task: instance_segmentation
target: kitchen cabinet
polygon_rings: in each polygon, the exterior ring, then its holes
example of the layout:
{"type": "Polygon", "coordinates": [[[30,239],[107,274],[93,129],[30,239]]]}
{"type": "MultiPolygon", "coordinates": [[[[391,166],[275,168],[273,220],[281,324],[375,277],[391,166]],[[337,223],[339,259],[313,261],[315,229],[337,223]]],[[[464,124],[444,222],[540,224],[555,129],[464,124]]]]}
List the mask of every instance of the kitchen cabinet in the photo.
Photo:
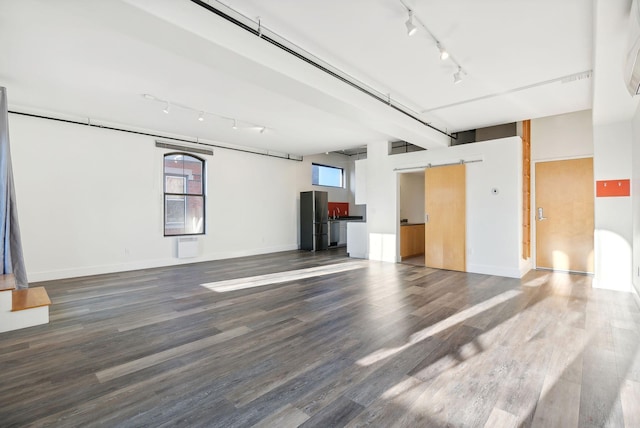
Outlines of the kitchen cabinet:
{"type": "Polygon", "coordinates": [[[340,221],[339,223],[340,233],[338,242],[338,246],[346,246],[347,242],[347,221],[340,221]]]}
{"type": "Polygon", "coordinates": [[[330,220],[329,223],[330,237],[329,242],[329,246],[345,246],[347,243],[347,220],[335,220],[330,220]]]}
{"type": "Polygon", "coordinates": [[[400,255],[402,259],[424,254],[425,250],[425,224],[408,224],[406,225],[401,225],[400,229],[400,255]]]}

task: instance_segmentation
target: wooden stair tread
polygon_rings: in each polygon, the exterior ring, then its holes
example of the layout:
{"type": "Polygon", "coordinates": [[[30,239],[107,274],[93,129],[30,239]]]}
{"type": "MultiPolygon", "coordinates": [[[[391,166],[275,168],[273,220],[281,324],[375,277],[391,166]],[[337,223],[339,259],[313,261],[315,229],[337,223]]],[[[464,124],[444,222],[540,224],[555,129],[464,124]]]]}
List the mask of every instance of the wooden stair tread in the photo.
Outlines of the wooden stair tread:
{"type": "Polygon", "coordinates": [[[14,290],[12,293],[12,311],[18,311],[37,307],[48,306],[52,304],[47,293],[44,287],[35,287],[26,289],[14,290]]]}
{"type": "Polygon", "coordinates": [[[4,291],[13,290],[16,288],[15,285],[15,278],[14,274],[3,274],[5,275],[0,275],[0,291],[4,291]]]}

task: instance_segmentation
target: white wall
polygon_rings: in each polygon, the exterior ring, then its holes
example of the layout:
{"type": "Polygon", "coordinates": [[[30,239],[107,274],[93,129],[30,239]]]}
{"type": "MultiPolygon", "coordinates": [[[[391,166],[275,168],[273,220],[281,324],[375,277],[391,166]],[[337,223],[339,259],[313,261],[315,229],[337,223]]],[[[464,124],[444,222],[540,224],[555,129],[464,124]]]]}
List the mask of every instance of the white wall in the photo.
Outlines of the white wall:
{"type": "Polygon", "coordinates": [[[389,159],[402,155],[388,156],[388,141],[382,141],[367,144],[366,177],[367,226],[369,237],[369,259],[393,262],[397,262],[397,232],[399,220],[397,216],[397,209],[399,198],[397,191],[397,178],[389,159]]]}
{"type": "Polygon", "coordinates": [[[394,262],[398,260],[397,244],[398,240],[399,218],[398,202],[399,196],[398,188],[399,172],[394,172],[395,168],[417,168],[430,163],[435,164],[480,159],[484,162],[467,164],[467,243],[467,271],[514,277],[520,277],[523,273],[520,266],[521,244],[521,139],[516,137],[439,149],[388,156],[386,141],[368,145],[367,173],[367,208],[369,235],[369,259],[394,262]],[[492,187],[500,190],[497,195],[491,194],[492,187]]]}
{"type": "Polygon", "coordinates": [[[638,109],[634,117],[633,124],[632,149],[632,181],[631,185],[632,199],[632,217],[633,221],[632,228],[632,240],[633,250],[632,255],[633,259],[632,266],[632,277],[636,292],[640,295],[640,109],[638,109]]]}
{"type": "MultiPolygon", "coordinates": [[[[593,287],[612,289],[624,291],[630,291],[632,282],[632,261],[631,248],[633,237],[632,206],[631,197],[595,197],[595,273],[593,287]]],[[[631,179],[632,155],[631,151],[632,135],[632,125],[630,121],[626,122],[594,126],[594,180],[631,179]]]]}
{"type": "Polygon", "coordinates": [[[533,161],[587,157],[593,156],[594,152],[592,126],[592,110],[586,110],[577,112],[531,120],[531,157],[533,161]]]}
{"type": "Polygon", "coordinates": [[[354,162],[353,174],[354,182],[355,184],[353,188],[355,199],[355,203],[360,207],[366,206],[367,197],[366,192],[367,188],[366,183],[367,174],[366,169],[367,163],[367,159],[361,159],[354,162]]]}
{"type": "Polygon", "coordinates": [[[537,225],[536,214],[535,163],[542,161],[562,160],[576,158],[593,157],[594,151],[592,117],[591,110],[577,112],[531,120],[531,216],[530,221],[531,227],[531,250],[533,266],[535,267],[536,244],[536,229],[537,225]]]}
{"type": "MultiPolygon", "coordinates": [[[[350,215],[355,216],[362,216],[366,221],[366,204],[362,203],[362,201],[356,199],[356,189],[358,186],[356,176],[356,166],[358,161],[358,157],[350,156],[350,165],[349,178],[350,176],[349,186],[350,196],[353,200],[350,200],[350,215]]],[[[364,198],[366,202],[366,194],[364,198]]]]}
{"type": "MultiPolygon", "coordinates": [[[[207,234],[199,237],[199,257],[192,259],[175,259],[175,238],[163,238],[162,155],[168,151],[156,148],[154,138],[121,132],[14,115],[10,115],[10,131],[18,208],[27,270],[30,282],[53,279],[289,250],[298,248],[298,219],[299,191],[312,190],[311,179],[311,158],[298,162],[215,148],[213,156],[205,156],[207,164],[206,200],[207,220],[207,234]]],[[[336,199],[348,201],[354,198],[347,189],[335,194],[336,199]]]]}
{"type": "Polygon", "coordinates": [[[329,202],[345,202],[349,203],[349,215],[364,215],[364,207],[359,205],[355,205],[355,157],[334,153],[320,154],[304,157],[304,167],[300,173],[299,180],[301,183],[308,182],[309,186],[301,190],[319,190],[328,192],[328,198],[329,202]],[[310,185],[311,169],[313,163],[344,168],[344,174],[345,184],[344,188],[340,188],[310,185]]]}
{"type": "Polygon", "coordinates": [[[300,182],[304,181],[305,177],[309,177],[309,185],[307,190],[314,190],[327,191],[329,202],[346,202],[353,203],[353,192],[350,191],[351,183],[351,176],[350,172],[352,168],[352,161],[346,156],[334,153],[321,154],[310,156],[304,156],[305,167],[301,171],[300,182]],[[341,188],[322,186],[311,185],[310,180],[313,163],[342,168],[344,169],[345,188],[341,188]]]}
{"type": "Polygon", "coordinates": [[[399,174],[400,198],[400,219],[407,219],[409,223],[424,223],[425,203],[425,189],[424,172],[407,173],[399,174]]]}
{"type": "MultiPolygon", "coordinates": [[[[532,120],[532,161],[586,157],[594,156],[594,180],[623,179],[632,177],[632,154],[633,126],[640,130],[640,117],[636,116],[636,123],[625,122],[593,126],[591,111],[579,112],[532,120]]],[[[598,198],[594,196],[595,201],[594,208],[595,225],[594,238],[595,264],[594,287],[629,291],[631,288],[633,268],[632,259],[632,245],[634,238],[634,223],[640,229],[637,218],[640,208],[636,207],[636,214],[632,213],[633,197],[610,197],[598,198]]],[[[532,172],[532,179],[535,184],[535,168],[532,172]]],[[[632,186],[632,192],[638,192],[637,186],[632,186]]],[[[640,159],[633,159],[636,164],[640,163],[640,159]]],[[[532,225],[536,224],[532,217],[532,225]]],[[[638,173],[638,166],[634,171],[638,173]]]]}

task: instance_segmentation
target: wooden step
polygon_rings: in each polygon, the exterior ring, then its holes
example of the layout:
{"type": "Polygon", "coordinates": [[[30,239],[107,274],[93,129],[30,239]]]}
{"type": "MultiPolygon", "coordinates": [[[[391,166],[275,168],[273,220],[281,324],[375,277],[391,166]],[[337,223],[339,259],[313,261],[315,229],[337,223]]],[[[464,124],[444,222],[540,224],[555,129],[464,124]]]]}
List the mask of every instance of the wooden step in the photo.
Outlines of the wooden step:
{"type": "Polygon", "coordinates": [[[0,275],[0,291],[4,291],[13,290],[16,288],[15,283],[15,278],[14,274],[3,274],[5,275],[0,275]]]}
{"type": "Polygon", "coordinates": [[[26,289],[14,290],[12,293],[12,312],[33,308],[52,305],[47,293],[44,287],[35,287],[26,289]]]}

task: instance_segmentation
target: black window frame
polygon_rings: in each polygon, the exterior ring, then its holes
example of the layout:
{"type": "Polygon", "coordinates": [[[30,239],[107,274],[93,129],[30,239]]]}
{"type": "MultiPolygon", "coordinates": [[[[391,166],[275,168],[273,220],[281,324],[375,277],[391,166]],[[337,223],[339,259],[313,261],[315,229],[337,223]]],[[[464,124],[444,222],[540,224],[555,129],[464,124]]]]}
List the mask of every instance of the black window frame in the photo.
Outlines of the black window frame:
{"type": "Polygon", "coordinates": [[[163,162],[162,174],[163,188],[163,237],[175,237],[194,236],[205,235],[207,222],[206,217],[206,160],[189,152],[172,152],[163,154],[162,162],[163,162]],[[187,197],[202,197],[202,231],[194,233],[167,234],[167,196],[184,197],[185,212],[187,208],[187,197]],[[167,157],[172,156],[186,156],[190,158],[195,159],[201,163],[201,184],[200,193],[189,193],[188,188],[188,184],[186,176],[174,173],[167,173],[166,168],[167,157]],[[185,177],[184,189],[183,193],[167,192],[167,176],[180,177],[185,177]]]}
{"type": "Polygon", "coordinates": [[[339,188],[340,188],[344,189],[346,184],[345,175],[345,169],[341,167],[338,167],[333,165],[319,164],[321,163],[312,162],[312,185],[324,187],[339,188]],[[328,185],[326,184],[314,183],[313,176],[313,167],[315,166],[340,170],[341,176],[341,185],[339,186],[328,185]]]}

